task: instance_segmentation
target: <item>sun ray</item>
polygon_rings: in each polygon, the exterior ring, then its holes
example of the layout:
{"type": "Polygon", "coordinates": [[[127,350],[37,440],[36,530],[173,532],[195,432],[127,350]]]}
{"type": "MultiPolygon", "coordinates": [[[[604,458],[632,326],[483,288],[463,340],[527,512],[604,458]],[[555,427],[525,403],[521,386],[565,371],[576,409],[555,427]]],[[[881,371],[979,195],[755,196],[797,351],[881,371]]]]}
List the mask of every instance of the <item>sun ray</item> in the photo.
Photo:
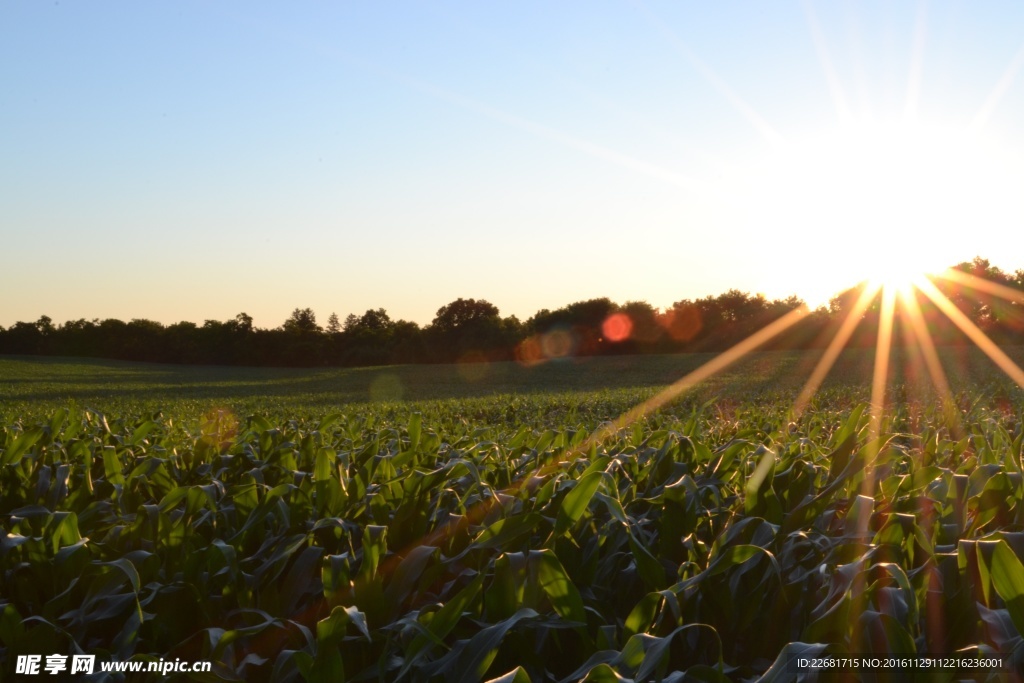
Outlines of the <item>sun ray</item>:
{"type": "Polygon", "coordinates": [[[865,62],[864,37],[862,30],[861,19],[851,4],[844,3],[844,15],[843,22],[846,26],[847,32],[847,41],[852,63],[854,85],[852,89],[854,94],[853,98],[856,102],[856,116],[862,120],[871,122],[874,118],[874,105],[865,62]]]}
{"type": "Polygon", "coordinates": [[[963,434],[962,424],[954,402],[948,380],[943,368],[933,341],[929,332],[918,302],[913,292],[902,291],[900,295],[901,309],[905,314],[913,337],[917,346],[921,349],[931,380],[937,391],[941,400],[947,424],[953,434],[958,438],[963,434]]]}
{"type": "Polygon", "coordinates": [[[865,285],[860,295],[826,350],[824,354],[818,362],[794,403],[793,412],[794,418],[799,417],[813,396],[819,388],[841,352],[845,347],[857,326],[863,314],[880,289],[880,285],[865,285]]]}
{"type": "Polygon", "coordinates": [[[656,123],[648,116],[639,110],[626,105],[622,100],[604,95],[570,75],[565,71],[553,70],[550,63],[537,57],[533,52],[493,31],[489,31],[470,21],[463,12],[453,11],[438,4],[428,6],[430,10],[445,18],[465,33],[502,49],[525,65],[536,70],[557,81],[565,88],[581,95],[610,113],[626,118],[634,125],[656,135],[663,140],[683,150],[686,155],[697,159],[720,172],[731,170],[731,165],[723,159],[697,147],[679,137],[677,133],[656,123]]]}
{"type": "Polygon", "coordinates": [[[978,132],[986,126],[991,116],[1012,84],[1019,70],[1024,64],[1024,46],[1022,46],[1014,56],[970,124],[969,129],[973,132],[978,132]]]}
{"type": "Polygon", "coordinates": [[[803,0],[802,4],[820,65],[824,72],[827,84],[841,124],[847,124],[852,122],[853,118],[844,89],[833,65],[826,41],[812,4],[810,0],[803,0]]]}
{"type": "MultiPolygon", "coordinates": [[[[865,448],[864,473],[860,495],[850,503],[862,503],[866,499],[871,509],[858,511],[855,531],[858,542],[866,544],[870,521],[876,505],[875,492],[875,462],[880,451],[881,426],[885,404],[884,399],[888,375],[896,295],[896,289],[886,286],[882,291],[881,311],[876,345],[870,406],[870,415],[868,439],[865,448]]],[[[858,573],[854,579],[854,587],[852,592],[855,597],[851,606],[851,616],[857,619],[863,611],[866,599],[864,588],[866,584],[864,573],[858,573]]],[[[861,636],[858,630],[853,633],[853,649],[858,649],[861,636]]]]}
{"type": "Polygon", "coordinates": [[[952,268],[935,275],[940,278],[1002,298],[1009,301],[1024,304],[1024,291],[1019,290],[996,283],[956,269],[952,268]]]}
{"type": "Polygon", "coordinates": [[[1001,369],[1020,386],[1024,388],[1024,371],[1012,360],[974,323],[941,292],[929,280],[924,280],[918,286],[921,291],[932,300],[939,309],[958,327],[1001,369]]]}
{"type": "Polygon", "coordinates": [[[803,305],[786,314],[734,346],[720,354],[702,366],[667,387],[654,396],[635,407],[585,441],[582,448],[589,448],[591,442],[598,443],[647,414],[656,410],[677,397],[686,390],[720,372],[791,327],[808,313],[807,307],[803,305]]]}
{"type": "MultiPolygon", "coordinates": [[[[897,300],[910,323],[912,333],[923,352],[929,372],[948,409],[952,401],[948,382],[918,304],[909,290],[875,283],[866,285],[801,392],[799,406],[804,407],[832,366],[853,332],[860,317],[881,290],[882,298],[871,391],[869,433],[866,447],[865,474],[860,494],[875,501],[875,463],[879,454],[883,420],[886,406],[885,395],[890,365],[897,300]]],[[[415,543],[433,545],[442,543],[453,534],[479,522],[500,503],[502,497],[515,494],[531,480],[544,477],[562,467],[566,461],[585,453],[631,424],[665,405],[687,390],[721,372],[804,318],[809,310],[802,305],[778,319],[599,429],[577,446],[566,450],[557,460],[541,467],[467,509],[464,515],[440,525],[415,543]]],[[[1024,373],[926,279],[913,283],[931,299],[1016,381],[1024,386],[1024,373]]],[[[392,572],[405,552],[399,552],[383,561],[379,571],[383,574],[392,572]]],[[[870,513],[858,516],[858,537],[863,538],[867,532],[870,513]]]]}
{"type": "Polygon", "coordinates": [[[595,158],[609,162],[629,170],[670,184],[692,193],[715,197],[724,201],[725,196],[713,186],[675,171],[622,153],[616,150],[564,132],[498,108],[469,96],[446,89],[427,81],[411,77],[404,73],[325,43],[309,40],[277,26],[271,27],[259,24],[249,17],[231,14],[233,19],[248,24],[257,23],[262,29],[270,30],[294,43],[323,57],[353,66],[373,75],[483,116],[494,121],[595,158]]]}
{"type": "MultiPolygon", "coordinates": [[[[586,452],[592,447],[604,442],[619,431],[675,399],[685,391],[721,372],[761,346],[785,331],[804,318],[809,311],[805,304],[792,310],[660,391],[655,395],[634,407],[615,420],[608,422],[575,448],[569,450],[559,459],[534,472],[532,476],[543,476],[559,467],[567,459],[586,452]]],[[[514,483],[502,493],[514,493],[522,485],[522,481],[514,483]]]]}
{"type": "MultiPolygon", "coordinates": [[[[894,342],[894,346],[898,346],[903,350],[904,360],[900,381],[904,384],[904,396],[907,402],[912,402],[912,396],[919,399],[927,398],[928,394],[922,393],[922,384],[928,384],[935,391],[933,383],[924,381],[931,379],[922,348],[918,342],[910,325],[906,323],[906,304],[903,298],[904,294],[900,291],[897,295],[897,306],[905,309],[899,320],[904,323],[899,328],[899,340],[894,342]]],[[[894,339],[897,332],[894,328],[894,339]]]]}
{"type": "MultiPolygon", "coordinates": [[[[922,353],[931,379],[940,397],[947,426],[953,438],[959,440],[964,434],[963,426],[944,371],[916,296],[913,290],[900,291],[901,309],[904,313],[914,341],[922,353]]],[[[940,574],[933,565],[927,574],[928,582],[928,589],[926,593],[926,638],[933,643],[942,642],[945,625],[945,615],[944,602],[941,598],[940,574]]],[[[934,522],[934,512],[922,496],[918,512],[920,522],[924,528],[934,522]]]]}
{"type": "Polygon", "coordinates": [[[402,77],[402,81],[411,87],[436,98],[475,112],[502,124],[527,132],[537,137],[614,164],[629,170],[676,186],[687,191],[724,198],[717,190],[703,182],[655,164],[623,154],[615,150],[499,109],[470,97],[449,91],[429,83],[402,77]]]}
{"type": "Polygon", "coordinates": [[[713,88],[721,95],[752,125],[771,146],[777,149],[785,147],[784,139],[767,120],[766,120],[708,65],[695,54],[689,48],[677,35],[668,24],[658,17],[640,0],[634,0],[634,5],[638,7],[648,20],[713,88]]]}
{"type": "Polygon", "coordinates": [[[917,116],[927,35],[927,17],[928,5],[927,0],[919,0],[915,20],[912,42],[911,62],[908,83],[907,96],[904,109],[904,120],[915,120],[917,116]]]}
{"type": "MultiPolygon", "coordinates": [[[[874,365],[870,406],[871,413],[870,417],[867,458],[865,464],[865,476],[862,486],[862,495],[874,498],[874,465],[879,452],[882,421],[885,407],[885,393],[889,369],[894,316],[897,291],[893,288],[884,288],[882,292],[882,301],[874,365]]],[[[866,519],[861,519],[862,523],[866,525],[866,519]]]]}
{"type": "MultiPolygon", "coordinates": [[[[756,349],[793,326],[808,314],[806,305],[794,309],[659,392],[655,395],[598,430],[576,447],[568,449],[556,460],[519,479],[501,491],[501,495],[514,495],[532,479],[545,476],[558,469],[568,460],[588,452],[590,448],[604,442],[625,427],[676,398],[684,391],[722,371],[756,349]]],[[[479,522],[498,502],[498,495],[492,496],[473,505],[459,518],[442,524],[409,546],[439,544],[459,530],[479,522]]],[[[408,548],[385,559],[378,570],[382,575],[391,572],[408,552],[408,548]]]]}

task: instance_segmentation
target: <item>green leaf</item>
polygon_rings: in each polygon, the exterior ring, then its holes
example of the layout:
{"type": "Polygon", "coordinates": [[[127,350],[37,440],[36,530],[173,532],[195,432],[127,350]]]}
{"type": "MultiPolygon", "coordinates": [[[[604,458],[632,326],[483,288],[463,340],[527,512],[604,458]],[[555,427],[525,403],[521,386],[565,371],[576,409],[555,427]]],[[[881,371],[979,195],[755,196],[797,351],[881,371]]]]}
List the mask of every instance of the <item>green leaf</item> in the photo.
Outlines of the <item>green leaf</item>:
{"type": "Polygon", "coordinates": [[[412,667],[416,662],[418,657],[431,642],[441,642],[455,627],[469,606],[477,597],[481,590],[483,583],[483,574],[477,574],[471,581],[436,612],[426,626],[426,633],[420,633],[414,638],[405,655],[405,662],[397,678],[402,678],[412,667]]]}
{"type": "Polygon", "coordinates": [[[325,482],[333,478],[336,474],[335,464],[336,460],[336,452],[327,448],[318,449],[315,459],[314,472],[314,481],[319,482],[325,482]]]}
{"type": "Polygon", "coordinates": [[[303,674],[304,678],[310,683],[342,683],[346,680],[343,660],[337,645],[319,646],[313,662],[303,674]]]}
{"type": "MultiPolygon", "coordinates": [[[[622,659],[625,664],[636,670],[634,678],[638,681],[660,680],[664,674],[663,670],[667,665],[673,640],[679,635],[691,630],[706,629],[714,635],[715,639],[720,640],[716,630],[707,624],[688,624],[677,628],[664,637],[659,638],[648,634],[638,634],[630,638],[622,652],[622,659]]],[[[721,648],[719,640],[719,658],[721,661],[721,648]]]]}
{"type": "Polygon", "coordinates": [[[781,505],[772,487],[776,466],[776,455],[766,447],[754,471],[746,483],[744,493],[744,508],[747,515],[764,517],[771,522],[782,522],[782,512],[781,505]]]}
{"type": "Polygon", "coordinates": [[[603,472],[595,471],[581,477],[565,497],[559,510],[553,532],[553,537],[559,537],[566,533],[581,517],[589,505],[604,475],[603,472]]]}
{"type": "Polygon", "coordinates": [[[519,666],[513,670],[501,676],[489,680],[485,683],[531,683],[531,679],[523,667],[519,666]]]}
{"type": "Polygon", "coordinates": [[[661,563],[644,544],[639,541],[631,530],[628,535],[629,545],[640,576],[649,587],[657,590],[663,588],[666,583],[666,572],[661,563]]]}
{"type": "Polygon", "coordinates": [[[108,483],[115,485],[125,485],[125,480],[123,473],[123,466],[113,446],[107,446],[103,448],[103,457],[105,476],[108,483]]]}
{"type": "Polygon", "coordinates": [[[538,524],[542,519],[540,513],[530,512],[500,519],[483,530],[472,542],[475,547],[486,549],[508,548],[515,539],[535,531],[538,524]]]}
{"type": "Polygon", "coordinates": [[[35,427],[22,433],[14,439],[12,443],[0,454],[0,465],[5,465],[17,462],[44,434],[42,427],[35,427]]]}
{"type": "Polygon", "coordinates": [[[136,568],[127,558],[122,557],[108,562],[97,563],[101,566],[110,566],[118,568],[127,578],[134,592],[138,593],[140,589],[141,581],[140,577],[136,568]]]}
{"type": "Polygon", "coordinates": [[[578,590],[569,577],[561,563],[552,550],[542,550],[534,555],[538,564],[538,579],[542,589],[548,597],[557,613],[565,619],[586,625],[586,616],[582,599],[578,590]]]}
{"type": "Polygon", "coordinates": [[[376,576],[378,564],[387,552],[387,526],[367,525],[364,529],[362,541],[362,561],[358,574],[358,580],[366,582],[376,576]]]}
{"type": "Polygon", "coordinates": [[[418,447],[421,435],[422,421],[422,415],[419,413],[413,413],[410,417],[407,429],[409,440],[409,449],[414,450],[418,447]]]}
{"type": "Polygon", "coordinates": [[[497,653],[498,648],[506,633],[521,621],[538,618],[538,614],[532,609],[524,608],[519,610],[510,618],[481,630],[475,635],[459,650],[456,660],[449,665],[455,668],[449,671],[457,676],[453,679],[458,683],[476,683],[484,676],[497,653]]]}
{"type": "Polygon", "coordinates": [[[634,635],[647,632],[654,622],[659,607],[663,598],[660,592],[651,592],[646,595],[634,606],[624,623],[623,636],[627,640],[634,635]]]}
{"type": "Polygon", "coordinates": [[[440,555],[439,549],[433,546],[421,545],[410,550],[401,561],[391,574],[389,582],[384,594],[384,599],[391,605],[397,606],[403,604],[412,592],[417,583],[423,577],[425,569],[431,561],[437,560],[440,555]]]}
{"type": "Polygon", "coordinates": [[[916,652],[915,644],[912,638],[898,621],[887,614],[869,610],[864,610],[857,621],[862,640],[862,646],[868,653],[889,655],[900,654],[911,654],[916,652]]]}
{"type": "Polygon", "coordinates": [[[582,679],[581,683],[632,683],[631,679],[627,679],[621,676],[610,666],[606,663],[600,663],[590,669],[585,678],[582,679]]]}
{"type": "Polygon", "coordinates": [[[743,564],[759,554],[766,554],[770,555],[766,550],[758,546],[750,545],[735,545],[729,547],[720,555],[715,558],[709,565],[707,570],[702,576],[709,578],[717,575],[743,564]]]}
{"type": "Polygon", "coordinates": [[[148,420],[143,422],[134,429],[131,436],[128,441],[128,445],[132,446],[136,446],[140,444],[146,436],[154,430],[158,428],[158,424],[150,420],[148,420]]]}
{"type": "MultiPolygon", "coordinates": [[[[1004,602],[1014,624],[1020,634],[1024,636],[1024,567],[1006,541],[999,540],[993,550],[991,564],[991,578],[996,591],[1004,602]]],[[[979,562],[982,556],[979,551],[979,562]]]]}
{"type": "MultiPolygon", "coordinates": [[[[344,416],[340,413],[332,413],[323,417],[319,422],[317,426],[317,431],[321,432],[321,434],[325,434],[333,425],[343,420],[344,416]]],[[[271,425],[267,422],[265,427],[261,427],[260,431],[264,431],[270,429],[271,425]]]]}
{"type": "Polygon", "coordinates": [[[759,683],[789,683],[801,680],[792,665],[794,659],[801,658],[813,658],[824,654],[829,646],[827,644],[815,643],[790,642],[783,647],[771,666],[759,680],[759,683]]]}
{"type": "Polygon", "coordinates": [[[0,606],[0,641],[10,650],[24,635],[25,631],[22,618],[15,607],[11,604],[7,603],[0,606]]]}
{"type": "Polygon", "coordinates": [[[77,516],[72,512],[56,512],[53,518],[54,525],[50,533],[50,541],[53,553],[56,554],[61,547],[74,545],[82,540],[79,530],[77,516]]]}

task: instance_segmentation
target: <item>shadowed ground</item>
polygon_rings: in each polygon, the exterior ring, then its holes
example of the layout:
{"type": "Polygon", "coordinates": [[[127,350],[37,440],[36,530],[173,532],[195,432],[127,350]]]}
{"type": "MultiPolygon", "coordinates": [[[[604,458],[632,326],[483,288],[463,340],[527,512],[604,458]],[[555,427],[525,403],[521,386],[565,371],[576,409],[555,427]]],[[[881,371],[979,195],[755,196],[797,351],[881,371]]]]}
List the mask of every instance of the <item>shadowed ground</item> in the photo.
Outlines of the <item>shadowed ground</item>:
{"type": "MultiPolygon", "coordinates": [[[[385,402],[400,405],[456,399],[510,400],[514,397],[547,395],[552,404],[595,401],[612,396],[608,410],[623,410],[710,360],[713,354],[682,354],[599,357],[550,362],[526,368],[514,362],[312,369],[164,365],[92,359],[0,356],[0,416],[10,421],[73,402],[100,410],[132,413],[182,408],[189,412],[217,405],[240,411],[278,413],[293,411],[316,414],[367,402],[385,402]]],[[[727,399],[745,400],[764,395],[796,395],[820,355],[820,351],[767,351],[754,353],[697,388],[688,397],[692,400],[727,399]]],[[[1010,390],[1009,382],[976,348],[954,347],[939,350],[954,389],[991,387],[995,392],[1010,390]]],[[[855,349],[842,353],[823,388],[869,387],[874,351],[855,349]]],[[[903,353],[897,351],[890,380],[905,396],[929,392],[927,376],[903,353]]],[[[1006,349],[1018,363],[1024,358],[1024,347],[1006,349]]]]}

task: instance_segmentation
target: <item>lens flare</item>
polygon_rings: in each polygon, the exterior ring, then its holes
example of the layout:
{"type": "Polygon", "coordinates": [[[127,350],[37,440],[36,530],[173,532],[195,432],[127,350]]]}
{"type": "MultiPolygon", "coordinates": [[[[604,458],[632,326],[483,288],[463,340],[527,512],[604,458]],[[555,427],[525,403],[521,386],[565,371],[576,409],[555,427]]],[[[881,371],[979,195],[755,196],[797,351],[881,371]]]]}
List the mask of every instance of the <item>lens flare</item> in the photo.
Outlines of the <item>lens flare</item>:
{"type": "Polygon", "coordinates": [[[394,401],[401,400],[404,394],[404,387],[399,377],[393,374],[388,373],[379,375],[372,380],[369,387],[369,392],[371,400],[376,401],[394,401]]]}
{"type": "Polygon", "coordinates": [[[617,343],[626,340],[631,336],[633,329],[633,324],[629,316],[624,313],[614,313],[604,320],[602,327],[602,333],[604,338],[612,342],[617,343]]]}
{"type": "Polygon", "coordinates": [[[574,335],[569,330],[561,329],[556,329],[542,335],[540,345],[546,359],[556,359],[569,357],[573,354],[576,345],[574,335]]]}
{"type": "Polygon", "coordinates": [[[695,305],[687,305],[679,307],[674,307],[658,318],[658,322],[666,331],[673,340],[683,342],[690,341],[700,332],[703,327],[700,311],[695,305]]]}
{"type": "Polygon", "coordinates": [[[514,354],[517,362],[526,367],[530,367],[544,362],[545,358],[538,336],[534,335],[525,339],[516,346],[514,354]]]}
{"type": "Polygon", "coordinates": [[[485,379],[490,373],[490,365],[487,358],[481,351],[467,351],[457,361],[457,369],[460,376],[465,380],[469,382],[479,382],[485,379]]]}
{"type": "Polygon", "coordinates": [[[527,368],[547,361],[572,357],[577,353],[579,345],[579,338],[572,330],[560,327],[544,333],[530,336],[518,344],[514,353],[515,360],[527,368]]]}

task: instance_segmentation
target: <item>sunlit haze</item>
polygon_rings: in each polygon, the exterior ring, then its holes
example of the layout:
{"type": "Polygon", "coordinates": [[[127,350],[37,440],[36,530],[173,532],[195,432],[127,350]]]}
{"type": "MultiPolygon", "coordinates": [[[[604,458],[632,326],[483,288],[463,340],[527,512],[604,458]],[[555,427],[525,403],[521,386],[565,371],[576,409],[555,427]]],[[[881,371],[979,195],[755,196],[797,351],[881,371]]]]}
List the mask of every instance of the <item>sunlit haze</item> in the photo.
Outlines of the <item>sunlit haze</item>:
{"type": "Polygon", "coordinates": [[[918,277],[979,255],[1008,270],[1024,267],[1024,139],[1019,121],[1024,120],[1024,8],[1014,3],[557,3],[283,4],[261,3],[19,3],[0,6],[0,72],[5,89],[0,114],[0,231],[3,237],[0,326],[48,315],[54,319],[226,320],[245,310],[260,327],[277,327],[295,307],[311,307],[320,321],[383,306],[391,316],[428,324],[439,307],[459,297],[483,298],[524,320],[538,310],[594,297],[647,301],[657,307],[736,289],[780,299],[795,293],[813,307],[862,280],[899,289],[918,277]]]}
{"type": "Polygon", "coordinates": [[[1024,179],[1014,162],[991,144],[965,130],[899,123],[839,126],[823,134],[809,134],[797,143],[770,156],[746,175],[737,177],[748,226],[762,226],[767,234],[785,235],[785,244],[771,247],[774,258],[785,259],[787,250],[806,264],[796,274],[777,276],[811,303],[822,302],[845,284],[863,279],[900,286],[925,273],[940,271],[986,249],[997,261],[1024,217],[1016,189],[1024,179]]]}

